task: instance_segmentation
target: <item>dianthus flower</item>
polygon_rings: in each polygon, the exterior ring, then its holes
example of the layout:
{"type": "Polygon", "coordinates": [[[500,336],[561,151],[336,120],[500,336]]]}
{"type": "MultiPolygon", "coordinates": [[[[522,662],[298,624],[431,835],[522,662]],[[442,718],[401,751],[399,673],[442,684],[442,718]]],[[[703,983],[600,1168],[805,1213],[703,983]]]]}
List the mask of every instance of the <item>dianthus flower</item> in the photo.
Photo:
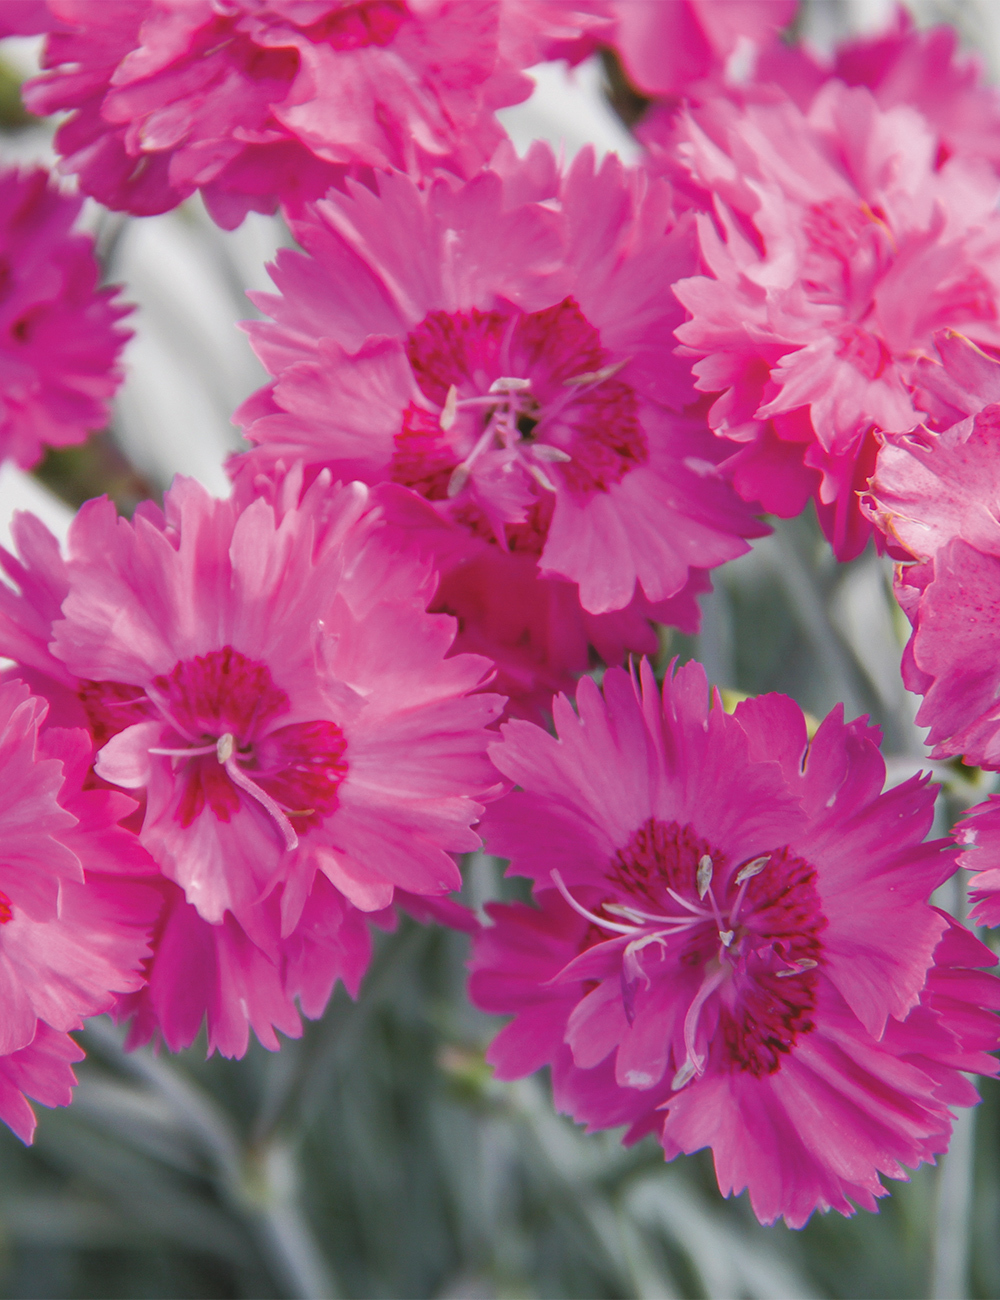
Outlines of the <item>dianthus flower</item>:
{"type": "MultiPolygon", "coordinates": [[[[541,11],[516,39],[501,0],[408,2],[400,0],[125,0],[100,5],[89,0],[49,0],[50,11],[64,26],[49,35],[42,58],[44,73],[24,88],[25,103],[33,113],[72,112],[55,137],[66,170],[79,175],[81,187],[109,207],[142,215],[166,211],[199,189],[214,219],[225,228],[237,226],[249,210],[273,212],[278,203],[295,206],[341,183],[348,169],[396,166],[417,174],[441,165],[463,173],[481,166],[504,136],[492,110],[528,97],[533,85],[506,56],[517,52],[533,63],[563,30],[545,17],[550,5],[514,7],[541,11]]],[[[557,5],[555,16],[572,20],[574,15],[557,5]]]]}
{"type": "Polygon", "coordinates": [[[36,464],[45,447],[77,444],[107,422],[109,402],[123,378],[117,358],[129,334],[114,324],[131,309],[114,301],[116,288],[97,288],[99,271],[90,237],[72,232],[82,200],[60,193],[42,168],[26,171],[0,170],[0,458],[12,459],[25,468],[36,464]]]}
{"type": "Polygon", "coordinates": [[[87,717],[99,780],[142,794],[143,812],[137,840],[159,867],[164,905],[145,992],[130,1005],[139,1012],[132,1041],[144,1041],[154,1024],[171,1047],[186,1046],[208,1013],[209,1045],[233,1056],[245,1051],[249,1025],[266,1045],[278,1046],[272,1027],[298,1033],[295,997],[307,1015],[318,1014],[338,976],[355,992],[369,953],[365,914],[385,913],[397,896],[445,894],[462,882],[453,855],[480,845],[471,826],[498,780],[485,755],[486,730],[503,701],[476,691],[491,666],[478,656],[445,658],[454,634],[453,620],[424,611],[434,576],[381,541],[381,519],[362,484],[334,491],[322,475],[304,497],[294,476],[273,487],[272,499],[215,501],[193,482],[179,480],[167,494],[163,513],[143,504],[130,524],[106,500],[87,503],[72,524],[66,561],[38,521],[21,519],[14,525],[23,556],[4,561],[20,592],[5,590],[0,601],[0,641],[62,718],[87,717]]]}
{"type": "MultiPolygon", "coordinates": [[[[537,145],[522,163],[509,152],[469,183],[442,178],[422,190],[403,174],[379,175],[377,194],[357,184],[330,195],[293,226],[306,254],[283,250],[271,272],[282,296],[256,295],[255,300],[274,320],[247,325],[256,352],[276,380],[236,413],[255,448],[233,466],[240,477],[272,472],[275,465],[302,459],[312,472],[325,465],[335,477],[401,485],[416,499],[408,518],[442,572],[442,605],[460,615],[469,642],[486,651],[494,632],[526,618],[534,625],[521,688],[513,671],[503,681],[517,694],[529,689],[550,648],[553,680],[565,683],[589,637],[588,616],[622,615],[604,624],[603,640],[633,649],[647,617],[671,616],[662,603],[687,596],[680,617],[693,622],[692,593],[706,586],[702,572],[747,550],[744,538],[764,531],[715,468],[726,448],[708,430],[685,364],[673,357],[673,330],[682,318],[669,286],[694,266],[692,226],[672,213],[670,188],[609,158],[596,170],[592,151],[583,151],[562,177],[548,148],[537,145]],[[502,609],[498,592],[526,586],[534,575],[561,585],[532,603],[540,609],[570,611],[565,637],[550,636],[524,603],[502,609]],[[483,573],[506,570],[477,613],[472,585],[478,564],[483,573]]],[[[495,657],[504,664],[511,658],[501,643],[495,657]]]]}
{"type": "Polygon", "coordinates": [[[644,94],[657,98],[683,95],[693,84],[722,75],[731,56],[750,56],[771,44],[778,30],[788,25],[795,15],[798,0],[743,0],[736,4],[721,4],[716,0],[675,0],[671,4],[654,0],[611,0],[611,8],[617,22],[610,44],[615,49],[632,84],[644,94]]]}
{"type": "Polygon", "coordinates": [[[0,37],[35,35],[47,32],[59,25],[50,10],[46,0],[6,0],[0,13],[0,37]]]}
{"type": "Polygon", "coordinates": [[[919,31],[909,13],[900,6],[884,31],[847,41],[837,48],[830,59],[823,59],[802,45],[789,46],[777,40],[764,44],[752,73],[758,86],[772,81],[793,98],[803,111],[807,111],[816,93],[832,78],[847,85],[868,87],[882,110],[904,105],[918,110],[937,137],[937,166],[954,155],[987,158],[995,168],[1000,166],[1000,94],[987,84],[981,59],[959,51],[957,32],[950,24],[919,31]]]}
{"type": "Polygon", "coordinates": [[[761,696],[726,714],[717,695],[709,709],[705,671],[694,662],[668,676],[661,695],[645,662],[638,682],[619,669],[608,670],[602,694],[589,677],[580,681],[576,712],[564,696],[554,702],[558,739],[527,722],[511,721],[490,753],[501,772],[521,788],[492,807],[483,825],[488,850],[511,859],[511,872],[532,878],[535,904],[491,905],[493,924],[475,939],[470,995],[485,1011],[516,1014],[487,1052],[501,1078],[513,1078],[550,1064],[557,1106],[594,1129],[630,1124],[627,1142],[656,1131],[668,1158],[710,1146],[723,1194],[748,1190],[757,1217],[801,1226],[815,1209],[874,1208],[882,1173],[895,1177],[946,1148],[951,1122],[948,1106],[976,1100],[960,1070],[998,1071],[983,1049],[998,1042],[998,1021],[983,1008],[1000,1005],[1000,982],[971,968],[996,964],[992,954],[925,900],[955,870],[955,850],[943,842],[921,843],[931,824],[934,793],[920,776],[886,792],[877,730],[834,709],[810,742],[799,706],[781,695],[761,696]],[[961,1015],[948,1015],[948,997],[960,1004],[961,1015]]]}
{"type": "Polygon", "coordinates": [[[996,720],[1000,696],[1000,528],[994,515],[1000,486],[997,439],[1000,428],[1000,364],[958,335],[942,335],[937,342],[943,365],[922,369],[927,405],[936,404],[944,421],[949,411],[954,422],[937,432],[922,427],[906,435],[883,438],[865,507],[899,559],[915,561],[898,566],[894,591],[914,630],[903,656],[903,679],[909,689],[924,696],[916,721],[928,729],[935,758],[963,755],[971,764],[1000,769],[1000,721],[996,720]]]}
{"type": "Polygon", "coordinates": [[[982,345],[999,345],[998,288],[1000,281],[1000,221],[994,212],[1000,187],[995,171],[983,158],[958,155],[942,161],[937,133],[917,109],[905,104],[883,109],[869,90],[831,79],[803,111],[789,99],[719,100],[673,118],[671,141],[681,167],[715,213],[699,218],[702,255],[711,274],[684,279],[674,289],[692,317],[676,331],[685,355],[694,357],[698,388],[718,394],[708,418],[718,434],[743,445],[728,464],[740,492],[781,516],[795,515],[813,495],[824,530],[841,560],[859,553],[872,531],[857,503],[875,464],[875,430],[900,433],[928,417],[917,388],[920,360],[934,357],[933,333],[943,328],[958,328],[982,345]]]}
{"type": "Polygon", "coordinates": [[[0,1116],[25,1142],[30,1140],[36,1123],[27,1097],[49,1105],[68,1105],[75,1080],[71,1066],[84,1056],[67,1032],[81,1027],[84,1017],[113,1009],[117,995],[131,993],[144,983],[139,964],[148,952],[147,938],[159,906],[155,892],[123,876],[145,874],[153,867],[119,821],[134,809],[134,800],[118,792],[82,788],[89,767],[90,745],[86,732],[42,727],[48,707],[19,681],[0,684],[0,832],[5,850],[0,895],[0,983],[5,1011],[0,1029],[0,1116]]]}

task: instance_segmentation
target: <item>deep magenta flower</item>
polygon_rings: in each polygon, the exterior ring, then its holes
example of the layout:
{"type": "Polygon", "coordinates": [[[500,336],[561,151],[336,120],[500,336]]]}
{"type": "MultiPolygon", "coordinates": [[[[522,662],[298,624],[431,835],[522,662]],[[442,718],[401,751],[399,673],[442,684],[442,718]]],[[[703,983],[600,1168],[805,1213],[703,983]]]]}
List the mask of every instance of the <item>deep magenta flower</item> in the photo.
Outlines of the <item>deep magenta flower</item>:
{"type": "Polygon", "coordinates": [[[692,317],[676,331],[685,355],[694,357],[698,388],[718,395],[708,416],[717,433],[742,445],[729,464],[740,492],[781,516],[796,514],[813,494],[824,530],[842,560],[860,552],[871,532],[857,499],[874,467],[876,431],[910,430],[929,415],[918,392],[920,360],[935,357],[933,334],[943,328],[959,329],[983,345],[999,345],[1000,221],[996,216],[997,174],[982,157],[958,155],[942,160],[938,134],[914,106],[881,107],[869,90],[832,79],[812,98],[807,111],[774,94],[716,101],[671,119],[669,148],[713,214],[699,218],[702,255],[711,274],[683,279],[674,289],[692,317]]]}
{"type": "Polygon", "coordinates": [[[118,792],[84,788],[91,745],[85,732],[42,727],[48,707],[19,681],[0,684],[0,832],[5,850],[0,890],[0,982],[5,1010],[0,1030],[0,1116],[25,1142],[30,1140],[36,1123],[27,1097],[49,1105],[68,1104],[75,1079],[71,1067],[83,1055],[68,1035],[88,1016],[113,1009],[117,996],[135,991],[144,983],[140,967],[159,902],[156,893],[129,876],[147,875],[153,866],[119,823],[135,807],[133,800],[118,792]]]}
{"type": "Polygon", "coordinates": [[[485,1011],[516,1014],[487,1053],[503,1079],[551,1064],[558,1107],[594,1128],[630,1124],[628,1140],[656,1131],[668,1157],[710,1145],[724,1194],[748,1189],[757,1216],[801,1225],[816,1208],[874,1207],[882,1173],[895,1177],[946,1147],[951,1121],[947,1106],[976,1099],[959,1070],[999,1068],[982,1050],[996,1045],[1000,983],[969,968],[996,964],[992,954],[926,901],[955,868],[955,851],[943,842],[921,843],[931,824],[934,793],[920,776],[886,792],[876,730],[833,711],[810,742],[799,706],[775,694],[742,703],[731,717],[716,697],[710,709],[704,669],[691,663],[666,679],[661,696],[645,663],[639,681],[609,669],[602,693],[585,677],[577,693],[577,714],[564,696],[555,701],[557,739],[527,722],[510,722],[490,754],[503,774],[521,788],[491,808],[483,827],[489,851],[511,858],[511,871],[532,878],[536,905],[492,905],[493,926],[476,937],[470,995],[485,1011]],[[958,999],[964,1017],[946,1015],[944,995],[958,999]]]}
{"type": "Polygon", "coordinates": [[[281,252],[272,273],[281,295],[254,298],[274,320],[247,325],[255,350],[276,381],[237,412],[255,449],[233,466],[244,479],[302,458],[311,472],[324,465],[335,477],[401,485],[416,498],[405,521],[442,572],[442,605],[458,613],[471,643],[509,665],[502,629],[524,621],[529,607],[569,611],[561,644],[533,614],[522,682],[513,664],[504,681],[518,696],[536,687],[549,650],[548,679],[565,686],[591,634],[589,616],[605,616],[603,640],[616,648],[647,649],[644,620],[665,603],[683,597],[680,619],[691,622],[691,592],[705,589],[703,572],[747,550],[744,538],[764,531],[715,468],[726,449],[707,429],[686,365],[674,358],[672,331],[682,318],[669,286],[694,266],[692,226],[672,213],[670,188],[609,158],[598,168],[585,150],[562,177],[549,150],[538,144],[522,163],[509,152],[468,184],[441,178],[423,190],[402,174],[379,176],[379,195],[359,185],[321,201],[293,228],[307,253],[281,252]],[[524,587],[531,574],[559,585],[530,602],[499,605],[499,591],[524,587]],[[477,616],[471,584],[477,571],[503,571],[477,616]]]}
{"type": "Polygon", "coordinates": [[[50,31],[58,24],[45,0],[6,0],[0,14],[0,37],[35,35],[50,31]]]}
{"type": "Polygon", "coordinates": [[[296,207],[340,183],[349,169],[396,166],[417,175],[441,165],[464,174],[482,165],[504,135],[492,110],[528,97],[533,83],[519,71],[568,38],[581,36],[594,22],[587,5],[520,4],[509,0],[232,0],[117,0],[111,5],[86,0],[49,0],[49,8],[63,26],[48,37],[42,60],[45,73],[25,87],[25,102],[33,113],[72,112],[55,137],[66,170],[79,175],[82,188],[110,207],[144,215],[168,210],[199,188],[216,222],[231,229],[251,210],[273,212],[278,203],[296,207]]]}
{"type": "Polygon", "coordinates": [[[145,504],[128,524],[107,501],[90,502],[73,522],[66,561],[39,522],[22,516],[15,525],[22,559],[5,558],[6,569],[20,590],[0,593],[0,639],[63,721],[87,720],[97,778],[141,794],[143,809],[136,842],[156,862],[164,904],[146,989],[122,1009],[136,1012],[133,1042],[159,1031],[171,1048],[189,1044],[207,1013],[210,1045],[231,1056],[245,1052],[249,1026],[267,1046],[277,1046],[274,1031],[299,1032],[298,1011],[318,1015],[338,977],[355,993],[370,952],[366,918],[390,920],[390,905],[417,895],[443,895],[462,883],[453,855],[480,845],[471,825],[500,785],[484,749],[503,699],[477,691],[491,665],[472,655],[450,656],[454,620],[425,613],[434,578],[426,566],[387,545],[382,514],[361,484],[333,491],[323,475],[303,497],[300,476],[269,487],[270,499],[215,501],[193,482],[179,481],[167,494],[164,514],[145,504]]]}
{"type": "Polygon", "coordinates": [[[115,301],[116,288],[98,288],[99,269],[90,236],[72,233],[82,200],[61,193],[42,168],[25,171],[0,169],[0,458],[12,459],[25,468],[36,464],[46,446],[59,447],[78,443],[107,422],[109,403],[123,378],[118,356],[130,334],[115,324],[132,309],[115,301]]]}

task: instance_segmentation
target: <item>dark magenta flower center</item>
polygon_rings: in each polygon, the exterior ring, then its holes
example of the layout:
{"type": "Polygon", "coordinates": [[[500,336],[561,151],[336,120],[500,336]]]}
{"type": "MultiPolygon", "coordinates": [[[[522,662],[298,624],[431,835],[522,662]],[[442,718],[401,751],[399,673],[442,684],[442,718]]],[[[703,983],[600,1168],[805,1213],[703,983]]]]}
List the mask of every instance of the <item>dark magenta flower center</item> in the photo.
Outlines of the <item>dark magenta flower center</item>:
{"type": "Polygon", "coordinates": [[[134,722],[158,718],[165,724],[158,744],[149,751],[169,761],[183,787],[176,814],[182,826],[190,826],[206,807],[221,821],[228,823],[246,795],[256,800],[275,818],[290,848],[298,833],[318,824],[338,807],[338,788],[347,774],[346,739],[338,724],[325,719],[277,725],[290,709],[289,696],[273,682],[268,667],[229,647],[177,663],[170,673],[155,677],[145,689],[114,683],[84,683],[80,691],[98,745],[134,722]]]}
{"type": "Polygon", "coordinates": [[[608,489],[648,458],[648,446],[639,420],[637,395],[620,374],[627,363],[615,363],[572,297],[534,314],[509,306],[489,311],[432,312],[407,336],[406,352],[427,406],[410,405],[396,440],[391,476],[434,502],[447,503],[456,521],[513,549],[542,549],[551,513],[551,497],[559,485],[582,497],[608,489]]]}
{"type": "Polygon", "coordinates": [[[627,939],[622,956],[622,998],[629,1021],[641,1014],[643,997],[654,981],[669,980],[686,1006],[673,1084],[677,1089],[712,1065],[718,1069],[763,1075],[775,1072],[800,1035],[812,1031],[822,950],[820,936],[827,923],[816,887],[814,868],[786,846],[734,862],[686,825],[649,818],[611,859],[607,879],[612,892],[593,913],[588,947],[617,935],[627,939]]]}
{"type": "Polygon", "coordinates": [[[304,30],[313,42],[326,41],[337,50],[348,50],[389,45],[408,16],[407,6],[399,0],[362,0],[362,3],[349,3],[336,8],[316,23],[304,30]]]}

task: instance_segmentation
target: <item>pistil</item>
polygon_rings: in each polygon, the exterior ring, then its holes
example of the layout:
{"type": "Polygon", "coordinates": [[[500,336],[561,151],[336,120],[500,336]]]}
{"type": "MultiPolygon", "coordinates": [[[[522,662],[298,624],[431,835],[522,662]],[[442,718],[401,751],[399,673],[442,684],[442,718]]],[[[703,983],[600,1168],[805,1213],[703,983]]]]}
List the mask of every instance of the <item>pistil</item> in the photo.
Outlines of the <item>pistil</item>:
{"type": "Polygon", "coordinates": [[[255,799],[275,821],[285,842],[286,849],[293,850],[298,846],[298,836],[284,809],[238,766],[236,759],[236,748],[235,737],[230,733],[224,733],[215,743],[185,748],[151,747],[148,753],[175,759],[186,759],[214,754],[234,785],[255,799]]]}

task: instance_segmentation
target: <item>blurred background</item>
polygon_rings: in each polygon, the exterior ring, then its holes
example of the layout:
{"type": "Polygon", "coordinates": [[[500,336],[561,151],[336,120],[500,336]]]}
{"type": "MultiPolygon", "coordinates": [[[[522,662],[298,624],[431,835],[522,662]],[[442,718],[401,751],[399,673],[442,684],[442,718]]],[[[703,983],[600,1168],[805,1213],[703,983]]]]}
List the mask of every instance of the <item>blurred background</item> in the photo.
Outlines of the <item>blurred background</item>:
{"type": "MultiPolygon", "coordinates": [[[[652,1138],[626,1151],[615,1133],[588,1135],[554,1113],[545,1076],[505,1085],[493,1080],[482,1053],[499,1024],[471,1009],[465,996],[466,937],[402,920],[396,933],[378,936],[377,955],[356,1004],[339,990],[324,1018],[273,1055],[254,1045],[243,1062],[205,1059],[204,1045],[182,1054],[122,1053],[120,1031],[99,1019],[80,1037],[88,1053],[72,1108],[41,1113],[35,1146],[27,1149],[0,1125],[0,1297],[430,1297],[483,1300],[529,1297],[709,1297],[714,1300],[826,1297],[1000,1297],[1000,1085],[985,1081],[982,1107],[960,1116],[948,1157],[893,1189],[877,1216],[818,1216],[801,1232],[757,1226],[745,1199],[721,1201],[707,1155],[665,1163],[652,1138]]],[[[239,444],[230,413],[265,377],[235,323],[254,314],[244,292],[269,285],[264,264],[289,237],[279,220],[252,215],[234,234],[218,230],[195,199],[167,216],[135,220],[89,208],[106,274],[138,306],[112,426],[85,446],[51,453],[31,477],[7,465],[0,472],[0,542],[14,509],[33,508],[60,535],[80,501],[107,490],[126,512],[182,471],[225,493],[222,459],[239,444]]],[[[849,716],[867,712],[883,727],[891,783],[933,765],[942,784],[937,830],[943,834],[961,809],[986,797],[994,778],[956,764],[930,765],[898,672],[906,625],[891,596],[891,569],[870,550],[850,565],[837,565],[810,515],[777,525],[747,556],[718,571],[698,638],[664,635],[660,667],[674,654],[702,659],[713,681],[736,692],[785,691],[818,717],[843,700],[849,716]]],[[[588,141],[633,160],[638,150],[606,101],[603,67],[594,59],[570,73],[555,63],[535,69],[536,94],[501,116],[520,150],[541,136],[571,155],[588,141]]],[[[14,39],[0,48],[0,158],[52,161],[49,130],[20,111],[16,86],[36,65],[38,42],[14,39]]],[[[1000,5],[993,0],[911,4],[919,23],[951,21],[996,77],[1000,69],[1000,5]]],[[[882,26],[892,11],[883,0],[810,0],[802,19],[818,45],[882,26]]],[[[519,894],[498,863],[479,854],[466,863],[466,903],[519,894]]],[[[961,915],[958,884],[938,902],[961,915]]]]}

